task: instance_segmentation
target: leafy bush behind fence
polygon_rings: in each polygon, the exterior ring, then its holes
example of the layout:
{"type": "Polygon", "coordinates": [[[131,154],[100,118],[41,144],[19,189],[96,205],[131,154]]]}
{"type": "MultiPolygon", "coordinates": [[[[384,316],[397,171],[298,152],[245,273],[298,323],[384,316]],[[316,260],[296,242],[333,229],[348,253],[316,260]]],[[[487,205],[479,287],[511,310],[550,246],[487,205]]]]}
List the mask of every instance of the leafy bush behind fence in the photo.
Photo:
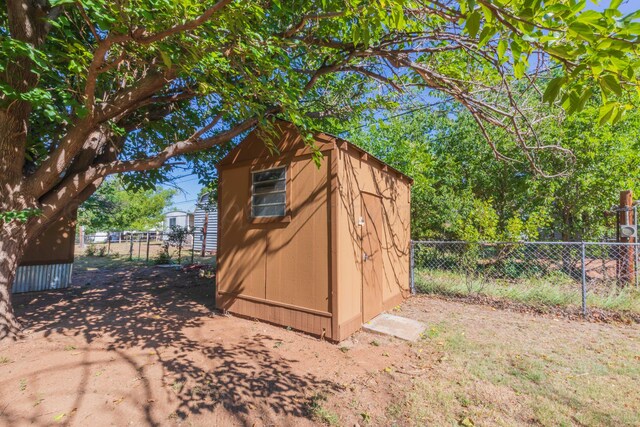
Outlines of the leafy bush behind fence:
{"type": "Polygon", "coordinates": [[[624,308],[640,310],[640,300],[638,284],[640,277],[638,257],[640,253],[640,244],[599,242],[465,242],[417,241],[412,243],[412,285],[415,292],[462,294],[481,293],[496,296],[514,296],[518,299],[533,299],[543,303],[580,304],[586,314],[588,303],[608,308],[617,304],[624,308]]]}

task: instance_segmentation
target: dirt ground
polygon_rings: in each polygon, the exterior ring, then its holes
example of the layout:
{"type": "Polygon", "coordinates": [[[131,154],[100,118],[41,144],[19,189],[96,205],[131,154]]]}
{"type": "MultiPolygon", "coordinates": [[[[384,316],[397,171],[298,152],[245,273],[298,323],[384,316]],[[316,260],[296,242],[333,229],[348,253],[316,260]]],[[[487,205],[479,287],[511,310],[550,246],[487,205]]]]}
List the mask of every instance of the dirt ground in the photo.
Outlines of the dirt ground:
{"type": "Polygon", "coordinates": [[[196,426],[329,425],[640,425],[640,402],[637,392],[640,381],[640,326],[592,323],[518,313],[427,297],[414,297],[401,306],[398,314],[425,321],[429,326],[422,341],[414,344],[361,332],[339,346],[294,331],[254,321],[219,315],[213,311],[213,279],[201,278],[195,273],[155,267],[133,266],[122,268],[83,269],[75,274],[72,290],[16,295],[15,303],[27,336],[19,342],[0,344],[0,425],[192,425],[196,426]]]}

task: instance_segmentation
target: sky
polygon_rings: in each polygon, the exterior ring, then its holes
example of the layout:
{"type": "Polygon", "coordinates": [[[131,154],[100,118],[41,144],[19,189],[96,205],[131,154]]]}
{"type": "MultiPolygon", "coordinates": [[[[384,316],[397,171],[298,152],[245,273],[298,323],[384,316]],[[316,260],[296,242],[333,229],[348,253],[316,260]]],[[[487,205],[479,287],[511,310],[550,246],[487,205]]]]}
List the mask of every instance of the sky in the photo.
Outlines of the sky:
{"type": "MultiPolygon", "coordinates": [[[[175,173],[174,179],[171,184],[164,187],[176,189],[177,193],[173,199],[173,204],[169,210],[183,210],[191,212],[195,211],[195,202],[200,191],[203,186],[198,182],[197,176],[190,171],[180,171],[175,173]]],[[[623,13],[628,14],[640,8],[640,0],[624,0],[618,9],[623,13]]],[[[589,9],[602,10],[608,7],[611,2],[607,0],[597,1],[598,2],[588,1],[586,8],[589,9]]]]}
{"type": "Polygon", "coordinates": [[[193,212],[195,209],[195,205],[198,194],[203,186],[199,182],[198,177],[193,173],[188,171],[183,173],[177,173],[172,181],[171,185],[165,185],[166,188],[170,188],[176,190],[176,194],[173,199],[173,203],[169,210],[179,210],[193,212]]]}

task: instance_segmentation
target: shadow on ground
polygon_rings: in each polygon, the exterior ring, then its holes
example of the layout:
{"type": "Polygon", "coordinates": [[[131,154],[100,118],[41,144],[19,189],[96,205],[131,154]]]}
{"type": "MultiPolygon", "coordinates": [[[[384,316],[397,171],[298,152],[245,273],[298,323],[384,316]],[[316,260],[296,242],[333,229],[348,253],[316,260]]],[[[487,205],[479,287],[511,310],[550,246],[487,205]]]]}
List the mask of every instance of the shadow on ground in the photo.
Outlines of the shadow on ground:
{"type": "MultiPolygon", "coordinates": [[[[296,373],[292,366],[297,361],[273,353],[279,341],[265,333],[246,334],[246,330],[233,331],[228,325],[239,321],[214,314],[214,292],[211,279],[200,278],[196,274],[143,267],[124,271],[120,270],[107,272],[99,281],[88,274],[76,280],[76,287],[64,291],[17,295],[14,301],[20,318],[33,340],[59,341],[60,337],[73,337],[80,354],[74,359],[71,352],[62,352],[48,362],[33,367],[30,377],[40,384],[49,372],[55,370],[58,375],[68,368],[70,377],[80,376],[69,381],[72,399],[63,418],[66,424],[80,424],[86,421],[84,406],[96,406],[87,400],[96,379],[96,366],[111,361],[129,366],[119,369],[137,373],[136,391],[126,395],[130,410],[121,413],[112,421],[116,423],[137,419],[148,425],[159,425],[171,420],[178,421],[216,411],[223,413],[221,422],[242,425],[254,425],[257,416],[260,423],[274,423],[283,417],[308,418],[309,390],[336,390],[338,385],[307,373],[296,373]],[[231,334],[243,334],[232,339],[227,339],[231,334]]],[[[39,425],[51,424],[49,415],[45,420],[34,408],[31,414],[14,411],[12,404],[0,413],[0,420],[10,425],[24,423],[39,425]]],[[[124,381],[121,374],[111,382],[124,381]]]]}

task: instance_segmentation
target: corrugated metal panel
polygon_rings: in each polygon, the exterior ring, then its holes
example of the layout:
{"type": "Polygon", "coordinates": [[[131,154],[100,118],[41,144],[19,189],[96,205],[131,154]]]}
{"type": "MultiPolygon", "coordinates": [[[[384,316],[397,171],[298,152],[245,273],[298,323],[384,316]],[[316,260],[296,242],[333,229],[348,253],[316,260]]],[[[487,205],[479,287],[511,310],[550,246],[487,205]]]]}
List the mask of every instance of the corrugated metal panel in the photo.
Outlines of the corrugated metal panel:
{"type": "Polygon", "coordinates": [[[22,266],[18,267],[12,290],[13,293],[17,293],[38,291],[67,288],[71,284],[72,272],[72,262],[67,264],[58,264],[42,265],[22,266]]]}
{"type": "MultiPolygon", "coordinates": [[[[218,213],[217,206],[213,205],[209,211],[206,239],[206,251],[217,251],[217,241],[218,213]]],[[[203,238],[203,230],[206,214],[205,210],[200,207],[197,207],[194,213],[195,243],[195,251],[201,250],[203,238]]],[[[206,196],[203,197],[198,204],[206,205],[206,196]]]]}

